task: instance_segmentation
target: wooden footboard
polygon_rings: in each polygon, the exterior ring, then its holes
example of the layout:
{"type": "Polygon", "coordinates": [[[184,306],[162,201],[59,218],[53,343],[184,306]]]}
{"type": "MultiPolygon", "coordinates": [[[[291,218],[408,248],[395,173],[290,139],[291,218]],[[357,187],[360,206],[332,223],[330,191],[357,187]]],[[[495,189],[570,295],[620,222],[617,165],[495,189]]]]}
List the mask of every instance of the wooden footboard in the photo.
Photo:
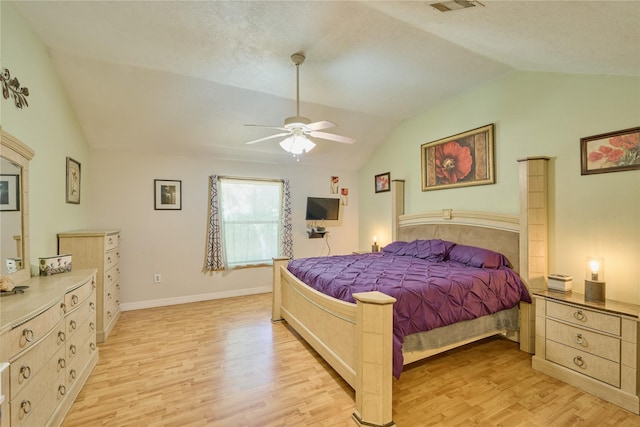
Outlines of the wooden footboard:
{"type": "Polygon", "coordinates": [[[293,276],[286,268],[288,258],[274,259],[272,321],[286,320],[355,390],[356,398],[356,409],[352,417],[359,425],[374,426],[393,426],[392,415],[392,350],[393,304],[395,299],[379,292],[367,292],[354,294],[357,304],[347,303],[325,295],[310,288],[293,276]]]}

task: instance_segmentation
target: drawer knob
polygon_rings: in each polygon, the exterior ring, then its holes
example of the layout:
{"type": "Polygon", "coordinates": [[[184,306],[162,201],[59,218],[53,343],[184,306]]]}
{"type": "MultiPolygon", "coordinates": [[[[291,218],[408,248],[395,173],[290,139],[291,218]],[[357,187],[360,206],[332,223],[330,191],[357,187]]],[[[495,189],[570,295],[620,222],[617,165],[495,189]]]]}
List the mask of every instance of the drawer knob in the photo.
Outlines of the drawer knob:
{"type": "Polygon", "coordinates": [[[32,408],[31,402],[28,400],[23,400],[20,405],[20,407],[21,411],[25,414],[29,414],[31,412],[32,408]]]}
{"type": "Polygon", "coordinates": [[[69,348],[70,353],[71,355],[75,355],[77,350],[75,345],[72,344],[69,348]]]}
{"type": "Polygon", "coordinates": [[[586,341],[582,334],[579,333],[578,332],[574,338],[574,340],[577,344],[581,345],[585,345],[586,343],[586,341]]]}
{"type": "Polygon", "coordinates": [[[95,329],[95,324],[94,322],[90,322],[90,325],[89,326],[91,331],[94,331],[95,329]]]}
{"type": "Polygon", "coordinates": [[[91,311],[94,311],[95,309],[95,303],[91,302],[90,305],[91,311]]]}
{"type": "Polygon", "coordinates": [[[73,294],[71,298],[72,305],[76,305],[78,303],[79,299],[77,295],[75,294],[73,294]]]}
{"type": "Polygon", "coordinates": [[[72,381],[76,379],[77,374],[75,369],[71,369],[69,375],[70,381],[72,381]]]}
{"type": "Polygon", "coordinates": [[[576,320],[583,321],[587,318],[586,317],[582,310],[577,310],[577,311],[573,313],[573,315],[576,320]]]}
{"type": "Polygon", "coordinates": [[[34,338],[34,333],[32,330],[28,329],[24,329],[23,332],[23,336],[27,342],[32,342],[34,338]]]}
{"type": "Polygon", "coordinates": [[[72,331],[76,329],[77,325],[75,320],[71,320],[69,325],[71,330],[72,330],[72,331]]]}
{"type": "Polygon", "coordinates": [[[66,313],[66,305],[64,302],[60,304],[60,307],[63,314],[66,313]]]}
{"type": "Polygon", "coordinates": [[[66,340],[66,335],[63,331],[59,331],[58,336],[58,343],[63,342],[66,340]]]}
{"type": "Polygon", "coordinates": [[[581,356],[575,356],[573,359],[574,364],[579,367],[581,368],[585,366],[585,363],[581,356]]]}
{"type": "Polygon", "coordinates": [[[20,369],[20,374],[22,377],[25,380],[29,378],[31,374],[31,369],[29,366],[23,365],[22,365],[20,369]]]}
{"type": "Polygon", "coordinates": [[[93,351],[97,350],[96,349],[96,344],[92,342],[90,344],[90,349],[93,351]]]}
{"type": "Polygon", "coordinates": [[[108,240],[108,244],[111,245],[113,244],[113,238],[110,237],[108,240]]]}
{"type": "Polygon", "coordinates": [[[63,358],[59,358],[58,363],[59,368],[64,369],[66,366],[66,360],[63,358]]]}
{"type": "Polygon", "coordinates": [[[66,387],[64,385],[60,385],[58,388],[58,391],[60,396],[64,396],[66,393],[66,387]]]}

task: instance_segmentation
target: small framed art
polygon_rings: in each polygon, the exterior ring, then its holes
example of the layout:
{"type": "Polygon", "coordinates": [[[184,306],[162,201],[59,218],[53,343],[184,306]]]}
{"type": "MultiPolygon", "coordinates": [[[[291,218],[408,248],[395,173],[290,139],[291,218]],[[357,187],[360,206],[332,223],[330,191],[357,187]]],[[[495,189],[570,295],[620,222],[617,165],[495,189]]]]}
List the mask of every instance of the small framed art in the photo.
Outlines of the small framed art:
{"type": "Polygon", "coordinates": [[[20,187],[19,180],[20,176],[16,174],[2,174],[0,177],[0,211],[20,211],[20,187]]]}
{"type": "Polygon", "coordinates": [[[386,173],[375,175],[375,193],[385,192],[390,191],[390,172],[386,172],[386,173]]]}
{"type": "Polygon", "coordinates": [[[181,204],[182,200],[181,195],[181,180],[162,180],[156,179],[154,182],[154,210],[181,210],[181,204]]]}
{"type": "Polygon", "coordinates": [[[596,174],[601,173],[634,170],[640,169],[640,127],[634,128],[586,137],[580,139],[581,167],[581,175],[596,174]]]}
{"type": "Polygon", "coordinates": [[[81,164],[77,161],[67,156],[66,161],[66,202],[73,204],[80,204],[81,184],[81,164]]]}

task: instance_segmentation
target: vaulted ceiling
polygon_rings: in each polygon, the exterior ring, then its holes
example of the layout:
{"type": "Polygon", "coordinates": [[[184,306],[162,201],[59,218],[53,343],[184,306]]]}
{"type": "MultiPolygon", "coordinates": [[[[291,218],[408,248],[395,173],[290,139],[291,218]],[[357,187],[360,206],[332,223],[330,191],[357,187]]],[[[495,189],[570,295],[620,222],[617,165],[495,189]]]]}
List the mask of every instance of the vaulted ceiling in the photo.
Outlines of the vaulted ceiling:
{"type": "Polygon", "coordinates": [[[279,147],[277,138],[249,146],[244,143],[279,131],[245,126],[249,124],[282,125],[285,117],[296,115],[296,72],[289,56],[300,51],[307,57],[300,69],[300,113],[313,121],[328,120],[339,126],[327,131],[356,138],[354,145],[318,140],[318,146],[300,161],[311,165],[357,170],[400,122],[468,90],[515,71],[532,71],[584,74],[640,76],[640,1],[485,1],[470,8],[442,13],[430,6],[430,1],[19,1],[14,4],[47,47],[89,145],[98,149],[120,149],[209,156],[229,159],[272,162],[285,165],[295,161],[279,147]]]}

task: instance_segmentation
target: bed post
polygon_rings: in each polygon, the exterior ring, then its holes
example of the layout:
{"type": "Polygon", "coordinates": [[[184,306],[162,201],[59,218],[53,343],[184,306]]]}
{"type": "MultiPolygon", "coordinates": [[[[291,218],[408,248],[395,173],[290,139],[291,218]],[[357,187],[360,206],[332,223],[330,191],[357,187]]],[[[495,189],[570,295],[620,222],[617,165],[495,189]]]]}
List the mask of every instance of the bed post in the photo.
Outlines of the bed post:
{"type": "MultiPolygon", "coordinates": [[[[548,172],[547,174],[549,157],[540,156],[518,159],[519,164],[520,220],[520,274],[530,291],[545,290],[548,270],[548,172]]],[[[530,353],[535,353],[535,299],[534,304],[520,303],[521,324],[520,337],[520,349],[530,353]]]]}
{"type": "Polygon", "coordinates": [[[282,293],[281,288],[281,267],[286,267],[289,257],[280,257],[278,258],[273,258],[273,278],[272,301],[272,322],[275,322],[283,320],[281,313],[281,297],[282,293]]]}
{"type": "Polygon", "coordinates": [[[352,417],[359,426],[386,427],[396,426],[392,419],[392,375],[393,355],[392,350],[393,342],[393,304],[397,299],[376,291],[352,294],[356,301],[356,351],[354,365],[356,373],[356,409],[352,417]]]}
{"type": "Polygon", "coordinates": [[[405,180],[392,180],[391,193],[392,191],[392,241],[397,241],[398,239],[399,217],[404,214],[404,188],[405,180]]]}

